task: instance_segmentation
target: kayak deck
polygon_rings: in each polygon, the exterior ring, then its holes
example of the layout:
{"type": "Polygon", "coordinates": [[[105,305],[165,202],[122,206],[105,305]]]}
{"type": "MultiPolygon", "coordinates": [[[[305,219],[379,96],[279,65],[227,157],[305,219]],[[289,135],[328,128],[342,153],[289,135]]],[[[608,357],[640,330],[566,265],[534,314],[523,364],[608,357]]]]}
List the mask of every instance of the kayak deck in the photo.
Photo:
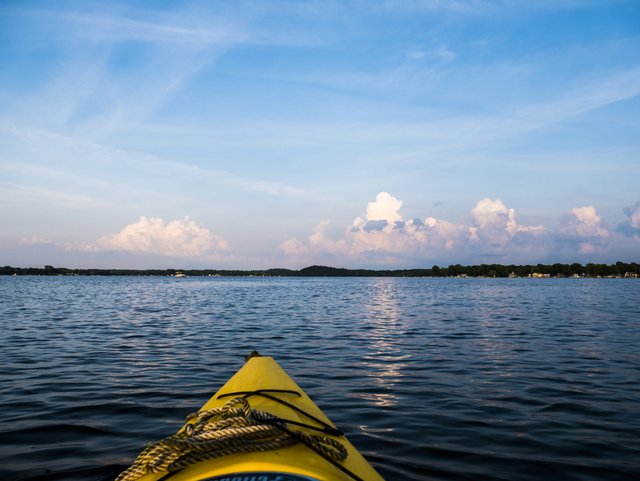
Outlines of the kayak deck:
{"type": "Polygon", "coordinates": [[[170,480],[175,481],[217,480],[238,481],[286,481],[290,480],[329,481],[351,481],[355,480],[378,481],[384,480],[306,394],[272,357],[255,355],[249,358],[244,366],[200,409],[201,415],[210,410],[219,411],[232,399],[245,398],[251,409],[272,415],[287,421],[284,429],[297,437],[327,438],[327,443],[339,443],[346,452],[346,459],[339,461],[325,459],[315,447],[299,443],[269,451],[239,453],[199,462],[173,473],[161,472],[146,475],[138,479],[142,481],[170,480]]]}

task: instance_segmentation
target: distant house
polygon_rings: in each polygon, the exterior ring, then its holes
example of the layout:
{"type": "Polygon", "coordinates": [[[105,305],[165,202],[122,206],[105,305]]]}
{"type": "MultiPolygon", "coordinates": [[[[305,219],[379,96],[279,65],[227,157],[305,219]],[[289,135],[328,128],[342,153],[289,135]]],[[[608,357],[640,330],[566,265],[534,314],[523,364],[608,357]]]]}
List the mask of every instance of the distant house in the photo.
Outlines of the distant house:
{"type": "Polygon", "coordinates": [[[530,277],[535,278],[549,278],[551,277],[550,274],[546,274],[535,272],[531,274],[530,277]]]}

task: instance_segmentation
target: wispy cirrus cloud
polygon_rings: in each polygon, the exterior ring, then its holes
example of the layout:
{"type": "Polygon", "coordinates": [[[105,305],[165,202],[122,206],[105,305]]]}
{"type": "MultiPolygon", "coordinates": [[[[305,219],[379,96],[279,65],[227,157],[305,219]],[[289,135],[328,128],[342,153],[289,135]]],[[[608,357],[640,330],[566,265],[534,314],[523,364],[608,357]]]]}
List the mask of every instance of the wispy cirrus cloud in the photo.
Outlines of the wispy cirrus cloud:
{"type": "Polygon", "coordinates": [[[33,236],[23,237],[18,241],[19,245],[24,246],[39,246],[48,245],[55,246],[55,242],[53,240],[39,236],[35,235],[33,236]]]}
{"type": "Polygon", "coordinates": [[[61,40],[83,38],[85,42],[102,42],[111,43],[133,41],[167,44],[196,44],[201,45],[224,44],[241,42],[248,37],[248,32],[242,27],[240,22],[229,16],[211,15],[201,10],[191,10],[187,3],[181,8],[164,11],[156,9],[139,8],[126,4],[110,3],[92,7],[79,5],[76,10],[23,8],[19,6],[0,8],[0,14],[9,18],[20,18],[27,22],[36,23],[41,31],[55,33],[55,37],[61,40]]]}
{"type": "MultiPolygon", "coordinates": [[[[118,167],[128,171],[130,176],[135,173],[151,178],[188,179],[193,183],[204,183],[208,185],[225,185],[242,190],[278,196],[305,197],[311,195],[307,191],[284,183],[249,177],[227,171],[209,168],[145,153],[112,147],[93,141],[33,128],[21,128],[6,122],[0,122],[0,131],[35,150],[46,150],[55,161],[62,160],[69,167],[65,173],[44,165],[32,164],[27,161],[19,162],[3,161],[0,170],[16,174],[23,178],[33,177],[46,183],[53,179],[77,180],[92,185],[107,185],[107,181],[96,176],[88,177],[81,175],[75,159],[80,159],[82,163],[90,161],[94,172],[100,172],[101,167],[111,175],[117,175],[119,171],[118,167]]],[[[81,194],[67,194],[71,198],[77,198],[81,194]]],[[[13,185],[12,189],[19,188],[13,185]]]]}
{"type": "Polygon", "coordinates": [[[633,254],[638,233],[633,212],[610,221],[613,195],[624,206],[636,201],[638,133],[634,104],[640,94],[639,38],[630,17],[637,13],[629,0],[605,5],[594,0],[549,1],[420,0],[379,2],[365,9],[357,2],[215,2],[147,3],[116,0],[102,3],[64,2],[59,5],[13,2],[1,4],[2,39],[0,58],[9,67],[0,77],[0,192],[5,239],[28,238],[32,232],[43,238],[75,240],[119,231],[132,213],[150,218],[181,219],[187,212],[210,225],[226,227],[225,237],[260,253],[283,240],[283,232],[299,233],[282,247],[294,256],[332,256],[347,261],[385,258],[392,263],[449,259],[455,262],[530,258],[544,260],[557,247],[564,256],[606,253],[621,239],[627,242],[620,252],[633,254]],[[428,206],[443,200],[436,212],[415,211],[420,198],[428,206]],[[403,195],[388,195],[363,201],[383,188],[403,195]],[[317,228],[300,234],[300,222],[317,228]]]}
{"type": "Polygon", "coordinates": [[[90,209],[104,206],[105,202],[90,194],[74,193],[52,187],[46,187],[24,184],[9,184],[0,181],[0,192],[5,198],[3,203],[16,205],[28,203],[45,204],[55,204],[67,208],[73,208],[90,209]]]}
{"type": "Polygon", "coordinates": [[[42,49],[42,39],[53,47],[56,62],[29,81],[39,89],[30,88],[22,97],[17,88],[7,103],[13,119],[24,119],[48,129],[96,138],[115,132],[127,130],[150,117],[205,68],[234,46],[250,41],[249,31],[240,18],[200,12],[188,5],[171,9],[137,8],[123,4],[107,4],[92,6],[78,4],[75,9],[58,9],[52,10],[15,7],[0,9],[0,16],[17,20],[37,33],[28,45],[37,50],[42,49]]]}
{"type": "MultiPolygon", "coordinates": [[[[578,119],[584,115],[640,96],[640,67],[628,66],[610,71],[606,75],[592,74],[563,83],[562,88],[552,92],[536,92],[537,99],[534,95],[503,103],[499,93],[492,93],[498,97],[490,105],[482,106],[472,99],[466,99],[469,109],[439,112],[437,108],[423,109],[415,106],[416,98],[428,97],[431,90],[438,91],[456,88],[447,84],[461,82],[430,67],[420,70],[407,71],[404,66],[375,72],[301,73],[274,74],[268,77],[273,81],[296,82],[317,90],[340,89],[346,92],[356,88],[363,95],[386,97],[385,101],[397,103],[394,116],[380,115],[387,107],[371,101],[364,107],[357,103],[356,108],[364,108],[369,114],[366,119],[359,117],[338,119],[329,124],[310,119],[300,122],[291,122],[286,119],[280,119],[271,123],[245,123],[244,129],[255,146],[271,147],[274,141],[280,141],[284,149],[316,144],[319,137],[325,140],[327,146],[338,146],[342,149],[357,149],[364,145],[372,146],[367,162],[379,156],[385,164],[391,156],[398,165],[414,164],[427,158],[431,162],[469,164],[488,149],[502,149],[535,133],[543,133],[578,119]],[[407,95],[407,99],[398,99],[397,89],[404,93],[415,88],[414,95],[407,95]],[[280,132],[287,132],[287,139],[281,139],[280,132]]],[[[480,76],[485,83],[493,84],[495,71],[476,72],[474,68],[461,67],[455,77],[480,76]]],[[[235,134],[232,127],[221,125],[221,132],[226,131],[231,139],[235,134]]],[[[535,65],[523,69],[536,69],[535,65]]],[[[463,100],[466,94],[461,92],[460,96],[463,100]]]]}

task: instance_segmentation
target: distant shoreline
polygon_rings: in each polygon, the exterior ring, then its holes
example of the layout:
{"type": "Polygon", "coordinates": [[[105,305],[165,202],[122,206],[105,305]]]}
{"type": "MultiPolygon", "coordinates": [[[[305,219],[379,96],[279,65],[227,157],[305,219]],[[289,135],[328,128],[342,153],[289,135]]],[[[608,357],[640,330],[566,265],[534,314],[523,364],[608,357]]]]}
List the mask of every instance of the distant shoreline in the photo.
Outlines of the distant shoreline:
{"type": "Polygon", "coordinates": [[[634,262],[630,263],[617,262],[611,265],[591,263],[584,265],[577,263],[570,264],[534,265],[513,265],[487,264],[464,266],[458,264],[445,267],[434,266],[430,268],[414,269],[349,269],[314,265],[299,270],[280,268],[261,270],[190,269],[71,269],[47,265],[42,268],[26,268],[6,266],[0,268],[0,275],[77,276],[163,276],[184,277],[188,276],[211,277],[481,277],[520,278],[524,277],[541,278],[579,278],[583,277],[596,278],[600,277],[615,278],[640,278],[640,264],[634,262]]]}

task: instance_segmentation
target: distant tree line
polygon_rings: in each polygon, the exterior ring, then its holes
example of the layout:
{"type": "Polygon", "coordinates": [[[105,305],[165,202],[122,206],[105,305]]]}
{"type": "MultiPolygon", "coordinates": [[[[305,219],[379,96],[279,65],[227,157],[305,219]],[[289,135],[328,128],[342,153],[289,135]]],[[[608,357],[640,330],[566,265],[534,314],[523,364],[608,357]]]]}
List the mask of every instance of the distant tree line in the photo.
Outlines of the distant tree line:
{"type": "Polygon", "coordinates": [[[442,267],[435,265],[430,268],[421,269],[389,270],[349,269],[315,265],[298,270],[279,268],[263,270],[172,269],[149,269],[145,270],[129,269],[74,269],[54,267],[49,265],[40,268],[0,267],[0,275],[29,275],[50,276],[71,275],[94,276],[172,276],[179,272],[189,276],[222,276],[226,277],[255,276],[310,277],[314,276],[329,277],[455,277],[459,276],[478,277],[527,277],[535,273],[555,277],[596,277],[623,276],[629,272],[640,276],[640,265],[634,262],[626,263],[620,261],[610,265],[591,263],[584,265],[579,263],[567,264],[508,265],[494,264],[485,264],[470,266],[464,266],[459,264],[442,267]]]}

